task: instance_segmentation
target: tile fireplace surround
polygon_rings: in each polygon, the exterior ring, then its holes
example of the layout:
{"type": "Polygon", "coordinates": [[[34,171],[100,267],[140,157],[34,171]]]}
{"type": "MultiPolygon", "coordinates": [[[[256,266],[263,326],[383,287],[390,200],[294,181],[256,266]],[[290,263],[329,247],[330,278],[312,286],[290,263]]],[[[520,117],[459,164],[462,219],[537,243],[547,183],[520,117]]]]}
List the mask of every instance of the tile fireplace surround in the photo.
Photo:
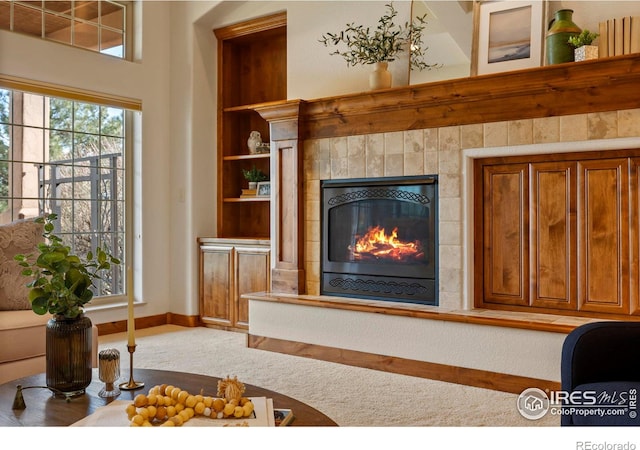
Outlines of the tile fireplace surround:
{"type": "MultiPolygon", "coordinates": [[[[512,391],[531,386],[530,380],[550,381],[553,388],[559,379],[559,349],[566,333],[585,319],[541,315],[540,320],[553,326],[527,329],[527,316],[493,311],[474,311],[471,291],[473,286],[472,241],[472,160],[481,157],[634,148],[640,148],[640,93],[633,87],[640,77],[640,55],[623,58],[548,67],[405,88],[398,94],[388,91],[324,100],[301,107],[295,118],[273,115],[274,106],[268,106],[260,113],[272,123],[272,148],[295,149],[300,176],[295,185],[304,187],[303,196],[294,200],[297,210],[298,224],[288,227],[288,232],[299,230],[299,261],[278,266],[283,237],[279,228],[283,215],[278,211],[296,189],[282,190],[282,198],[276,197],[272,222],[272,249],[275,255],[273,278],[278,279],[279,267],[298,270],[300,293],[275,285],[272,294],[250,296],[250,346],[307,355],[314,354],[308,346],[359,352],[368,356],[383,355],[445,367],[465,367],[474,372],[469,378],[487,378],[466,382],[453,375],[450,381],[487,387],[496,373],[525,378],[512,391]],[[375,306],[340,310],[322,306],[320,291],[320,180],[423,175],[439,175],[439,306],[413,308],[427,313],[395,318],[386,310],[376,315],[375,306]],[[390,334],[402,333],[404,327],[412,328],[417,340],[434,338],[433,329],[451,328],[451,336],[442,340],[441,350],[406,350],[376,339],[374,327],[394,327],[390,334]],[[524,360],[513,347],[533,340],[539,341],[524,360]],[[429,311],[460,317],[448,325],[428,317],[429,311]],[[491,345],[496,355],[493,361],[477,357],[477,347],[491,345]],[[481,325],[464,319],[465,315],[497,319],[481,325]],[[277,318],[283,315],[300,320],[300,326],[286,328],[291,321],[277,318]],[[298,132],[284,131],[283,123],[294,123],[298,132]],[[362,333],[362,343],[350,338],[351,333],[362,333]],[[370,324],[357,324],[358,318],[366,314],[370,324]],[[374,113],[357,111],[363,105],[372,107],[374,113]],[[396,104],[386,98],[396,94],[396,104]],[[353,125],[356,119],[367,126],[353,125]],[[306,326],[316,331],[301,331],[306,326]],[[315,122],[312,113],[321,117],[315,122]],[[269,339],[281,344],[269,344],[269,339]]],[[[277,180],[281,156],[272,157],[277,180]]],[[[433,365],[422,369],[440,377],[433,365]]],[[[334,356],[327,359],[342,361],[334,356]]]]}

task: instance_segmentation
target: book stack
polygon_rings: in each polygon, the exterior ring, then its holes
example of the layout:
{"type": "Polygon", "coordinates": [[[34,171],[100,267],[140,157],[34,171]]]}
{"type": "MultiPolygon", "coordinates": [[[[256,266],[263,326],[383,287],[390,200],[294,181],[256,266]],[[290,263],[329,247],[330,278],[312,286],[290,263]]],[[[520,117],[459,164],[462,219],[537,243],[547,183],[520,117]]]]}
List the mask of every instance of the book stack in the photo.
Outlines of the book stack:
{"type": "Polygon", "coordinates": [[[640,52],[640,16],[626,16],[621,18],[609,19],[605,21],[599,22],[599,57],[617,56],[640,52]]]}
{"type": "Polygon", "coordinates": [[[255,197],[257,194],[257,189],[242,189],[241,198],[251,197],[255,197]]]}

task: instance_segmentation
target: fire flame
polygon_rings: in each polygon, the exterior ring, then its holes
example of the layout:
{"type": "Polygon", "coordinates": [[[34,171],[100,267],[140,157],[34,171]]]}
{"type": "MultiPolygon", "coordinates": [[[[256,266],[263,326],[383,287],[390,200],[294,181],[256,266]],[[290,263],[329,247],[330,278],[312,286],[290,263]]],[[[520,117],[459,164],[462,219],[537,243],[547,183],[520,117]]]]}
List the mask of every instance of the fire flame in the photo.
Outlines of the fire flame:
{"type": "Polygon", "coordinates": [[[355,260],[378,260],[382,259],[405,262],[415,260],[423,257],[424,255],[419,241],[411,242],[403,242],[398,239],[398,227],[394,228],[389,236],[385,233],[385,229],[378,226],[369,229],[367,233],[356,242],[355,246],[349,246],[355,260]]]}

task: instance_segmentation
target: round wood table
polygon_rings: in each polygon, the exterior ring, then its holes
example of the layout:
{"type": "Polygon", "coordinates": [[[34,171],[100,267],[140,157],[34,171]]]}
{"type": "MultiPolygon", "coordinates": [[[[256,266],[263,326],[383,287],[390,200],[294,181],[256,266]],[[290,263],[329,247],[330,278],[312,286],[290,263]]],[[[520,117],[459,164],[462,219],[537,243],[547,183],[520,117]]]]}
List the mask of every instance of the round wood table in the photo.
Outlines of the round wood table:
{"type": "MultiPolygon", "coordinates": [[[[98,379],[97,369],[94,369],[92,380],[85,394],[72,398],[68,401],[63,398],[54,397],[48,388],[36,388],[24,389],[30,386],[47,386],[44,373],[14,380],[0,385],[0,426],[68,426],[88,416],[98,408],[106,405],[114,400],[131,400],[140,393],[147,393],[153,386],[165,384],[173,385],[190,392],[215,396],[217,392],[217,385],[219,378],[195,374],[149,369],[134,369],[134,381],[144,383],[144,387],[134,390],[122,390],[120,396],[113,398],[102,398],[97,395],[105,384],[98,379]],[[24,388],[22,392],[26,408],[22,410],[12,410],[18,384],[24,388]]],[[[279,393],[245,383],[246,391],[244,395],[248,397],[265,397],[273,399],[274,409],[291,409],[295,418],[290,426],[337,426],[335,422],[319,411],[304,403],[279,393]]],[[[118,384],[129,381],[129,371],[124,369],[118,384]]]]}

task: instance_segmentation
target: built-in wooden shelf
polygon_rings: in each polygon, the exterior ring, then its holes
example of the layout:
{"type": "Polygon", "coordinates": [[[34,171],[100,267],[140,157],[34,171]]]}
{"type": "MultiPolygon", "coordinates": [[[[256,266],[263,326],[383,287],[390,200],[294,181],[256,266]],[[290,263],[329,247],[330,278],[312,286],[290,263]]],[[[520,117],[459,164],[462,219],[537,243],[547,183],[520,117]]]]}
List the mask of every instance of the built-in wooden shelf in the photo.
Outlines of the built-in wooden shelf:
{"type": "Polygon", "coordinates": [[[260,154],[243,154],[224,156],[222,160],[229,161],[247,160],[256,159],[269,158],[271,154],[267,153],[262,153],[260,154]]]}

